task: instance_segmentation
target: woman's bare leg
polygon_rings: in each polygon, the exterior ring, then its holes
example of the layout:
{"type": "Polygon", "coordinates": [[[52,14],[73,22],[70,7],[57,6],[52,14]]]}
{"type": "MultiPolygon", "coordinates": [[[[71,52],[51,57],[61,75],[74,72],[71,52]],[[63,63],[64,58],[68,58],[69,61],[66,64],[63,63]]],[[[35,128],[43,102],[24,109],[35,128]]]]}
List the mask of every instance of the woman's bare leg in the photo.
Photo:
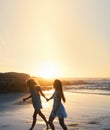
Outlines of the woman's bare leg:
{"type": "Polygon", "coordinates": [[[45,116],[41,111],[40,109],[38,112],[38,113],[45,122],[47,126],[47,130],[48,128],[48,121],[47,121],[45,116]]]}
{"type": "Polygon", "coordinates": [[[68,130],[64,122],[64,118],[59,118],[59,122],[63,129],[64,130],[68,130]]]}
{"type": "Polygon", "coordinates": [[[31,128],[28,130],[33,130],[34,127],[36,123],[37,113],[37,111],[35,109],[33,116],[33,120],[31,128]]]}
{"type": "Polygon", "coordinates": [[[51,117],[50,115],[49,120],[49,124],[51,129],[54,130],[55,130],[54,124],[53,123],[53,119],[54,121],[55,117],[51,117]]]}

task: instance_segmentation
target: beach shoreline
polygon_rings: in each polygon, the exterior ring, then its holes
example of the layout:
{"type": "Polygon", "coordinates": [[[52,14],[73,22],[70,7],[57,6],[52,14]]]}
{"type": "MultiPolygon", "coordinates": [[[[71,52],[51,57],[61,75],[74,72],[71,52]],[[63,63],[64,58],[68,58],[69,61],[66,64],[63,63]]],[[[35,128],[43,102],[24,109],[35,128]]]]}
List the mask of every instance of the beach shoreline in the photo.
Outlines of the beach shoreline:
{"type": "MultiPolygon", "coordinates": [[[[67,112],[68,117],[66,119],[65,117],[66,126],[67,124],[69,130],[110,130],[110,126],[109,122],[110,118],[110,106],[109,102],[110,100],[110,96],[102,95],[86,94],[67,92],[66,90],[65,95],[66,99],[66,103],[64,105],[67,112]]],[[[0,108],[0,130],[18,130],[20,129],[25,130],[29,129],[30,126],[32,121],[33,109],[31,102],[29,101],[25,103],[22,102],[22,98],[28,93],[20,93],[14,94],[16,93],[13,93],[9,94],[0,94],[0,99],[1,103],[0,108]]],[[[49,114],[50,114],[53,102],[54,101],[46,102],[44,98],[42,98],[42,103],[43,107],[42,111],[45,115],[47,119],[49,118],[49,114]]],[[[44,127],[45,129],[45,124],[42,119],[38,116],[38,121],[36,124],[35,129],[40,130],[42,130],[44,127]]],[[[56,118],[54,122],[55,126],[57,129],[58,130],[62,130],[62,129],[58,123],[58,119],[56,118]]],[[[44,92],[48,98],[51,94],[51,89],[50,91],[46,91],[44,92]]]]}

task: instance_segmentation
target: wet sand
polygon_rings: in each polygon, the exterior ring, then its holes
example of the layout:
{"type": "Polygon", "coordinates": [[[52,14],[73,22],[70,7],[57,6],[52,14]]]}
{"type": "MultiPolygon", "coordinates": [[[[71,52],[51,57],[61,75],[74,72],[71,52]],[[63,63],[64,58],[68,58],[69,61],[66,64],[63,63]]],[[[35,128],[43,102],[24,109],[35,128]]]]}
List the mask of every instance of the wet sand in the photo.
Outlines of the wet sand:
{"type": "MultiPolygon", "coordinates": [[[[66,119],[65,117],[65,122],[69,130],[110,130],[110,122],[109,124],[110,118],[110,96],[102,95],[86,94],[67,92],[65,92],[66,102],[64,105],[67,112],[68,117],[66,119]]],[[[28,130],[30,127],[32,122],[33,108],[31,102],[29,101],[25,103],[22,102],[22,98],[27,94],[0,94],[0,130],[28,130]]],[[[48,120],[52,107],[53,101],[46,102],[44,98],[42,98],[42,103],[43,107],[42,111],[45,115],[48,120]]],[[[42,119],[38,116],[36,125],[34,129],[37,130],[42,130],[45,128],[45,124],[42,119]]],[[[58,122],[58,121],[57,117],[54,122],[55,126],[57,130],[62,130],[58,122]]],[[[45,91],[46,96],[49,97],[52,91],[45,91]]]]}

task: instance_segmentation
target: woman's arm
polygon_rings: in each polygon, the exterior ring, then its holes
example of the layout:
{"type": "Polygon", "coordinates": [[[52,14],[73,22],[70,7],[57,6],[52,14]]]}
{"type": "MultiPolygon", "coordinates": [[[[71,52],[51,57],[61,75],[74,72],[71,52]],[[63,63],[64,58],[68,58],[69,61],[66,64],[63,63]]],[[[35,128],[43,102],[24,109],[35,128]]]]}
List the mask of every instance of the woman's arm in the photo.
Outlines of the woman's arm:
{"type": "Polygon", "coordinates": [[[52,99],[53,99],[55,93],[53,93],[53,95],[49,98],[46,100],[48,101],[52,99]]]}
{"type": "Polygon", "coordinates": [[[25,101],[29,99],[30,97],[31,99],[31,95],[27,96],[29,97],[23,98],[23,101],[25,101]]]}
{"type": "Polygon", "coordinates": [[[40,87],[39,88],[40,94],[47,100],[48,100],[45,95],[42,91],[40,87]]]}

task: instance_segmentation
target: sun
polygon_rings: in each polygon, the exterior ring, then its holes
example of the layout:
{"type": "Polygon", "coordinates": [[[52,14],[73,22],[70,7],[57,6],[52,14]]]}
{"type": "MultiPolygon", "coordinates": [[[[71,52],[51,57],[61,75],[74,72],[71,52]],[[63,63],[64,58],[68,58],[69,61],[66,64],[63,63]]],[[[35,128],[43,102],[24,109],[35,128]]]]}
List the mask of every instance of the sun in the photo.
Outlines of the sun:
{"type": "Polygon", "coordinates": [[[42,65],[38,67],[38,70],[37,75],[44,78],[48,79],[51,78],[55,78],[57,76],[58,72],[58,68],[55,64],[49,63],[44,63],[46,64],[42,64],[42,65]]]}

